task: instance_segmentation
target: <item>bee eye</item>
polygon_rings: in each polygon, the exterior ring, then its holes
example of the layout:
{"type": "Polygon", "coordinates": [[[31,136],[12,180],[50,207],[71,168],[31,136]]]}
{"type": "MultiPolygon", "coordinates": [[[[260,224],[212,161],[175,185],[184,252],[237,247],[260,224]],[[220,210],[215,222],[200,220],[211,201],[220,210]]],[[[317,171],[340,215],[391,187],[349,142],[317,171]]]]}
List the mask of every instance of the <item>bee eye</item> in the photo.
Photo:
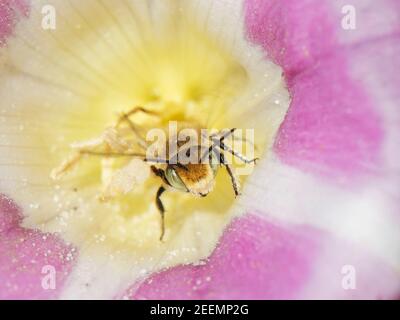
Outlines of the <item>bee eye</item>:
{"type": "Polygon", "coordinates": [[[173,167],[167,167],[166,171],[165,176],[169,184],[173,187],[179,190],[187,192],[187,188],[173,167]]]}

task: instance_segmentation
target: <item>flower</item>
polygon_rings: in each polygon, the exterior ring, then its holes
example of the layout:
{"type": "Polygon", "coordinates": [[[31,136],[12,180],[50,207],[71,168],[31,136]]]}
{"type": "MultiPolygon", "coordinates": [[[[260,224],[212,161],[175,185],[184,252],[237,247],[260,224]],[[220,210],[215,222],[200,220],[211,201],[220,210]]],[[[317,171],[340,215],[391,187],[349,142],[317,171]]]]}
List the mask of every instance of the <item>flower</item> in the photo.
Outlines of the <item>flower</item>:
{"type": "MultiPolygon", "coordinates": [[[[153,2],[149,7],[128,1],[116,1],[112,6],[104,1],[92,1],[77,5],[54,1],[58,14],[56,31],[40,30],[41,2],[30,6],[29,19],[21,18],[4,45],[1,96],[4,125],[0,188],[22,208],[24,230],[16,205],[2,198],[2,260],[0,277],[7,279],[2,297],[43,298],[115,297],[134,298],[389,298],[398,294],[400,266],[397,188],[398,158],[395,143],[398,138],[398,121],[395,106],[398,80],[391,67],[377,59],[398,63],[396,3],[388,0],[377,4],[353,1],[359,25],[355,30],[345,30],[341,24],[343,3],[323,1],[247,1],[243,2],[216,1],[186,2],[153,2]],[[255,172],[247,178],[242,197],[233,204],[233,198],[219,195],[230,186],[220,177],[214,198],[207,198],[202,210],[195,209],[193,201],[171,196],[168,205],[179,205],[182,212],[172,206],[167,247],[157,242],[158,212],[149,203],[155,187],[153,180],[135,196],[100,205],[95,197],[101,167],[91,162],[78,169],[72,179],[55,184],[48,181],[48,173],[68,154],[68,142],[85,139],[105,128],[113,112],[127,109],[133,104],[147,104],[164,113],[177,111],[165,116],[167,120],[177,117],[205,119],[215,109],[215,127],[238,124],[243,128],[250,124],[256,129],[256,146],[266,150],[255,172]],[[56,292],[39,288],[44,275],[37,275],[44,265],[54,266],[61,275],[56,292]],[[376,8],[390,18],[374,20],[373,27],[362,25],[376,8]],[[282,68],[292,100],[284,121],[288,98],[280,70],[274,63],[282,68]],[[223,235],[217,248],[213,250],[225,226],[236,216],[223,235]],[[141,214],[127,215],[136,206],[142,206],[141,214]],[[42,250],[53,252],[50,260],[42,250]]],[[[16,15],[15,2],[6,2],[4,8],[16,15]]],[[[9,13],[5,24],[11,25],[9,13]]]]}

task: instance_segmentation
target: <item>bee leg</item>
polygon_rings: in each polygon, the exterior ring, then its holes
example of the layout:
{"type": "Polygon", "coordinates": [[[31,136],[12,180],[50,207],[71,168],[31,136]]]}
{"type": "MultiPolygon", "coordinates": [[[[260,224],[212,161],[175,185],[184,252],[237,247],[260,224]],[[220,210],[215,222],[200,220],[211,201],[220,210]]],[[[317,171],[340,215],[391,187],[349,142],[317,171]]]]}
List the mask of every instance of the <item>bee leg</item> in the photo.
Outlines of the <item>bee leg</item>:
{"type": "Polygon", "coordinates": [[[227,171],[231,178],[231,180],[235,195],[236,196],[240,195],[239,188],[239,183],[237,178],[234,173],[232,168],[229,164],[225,164],[225,169],[226,167],[227,171]]]}
{"type": "Polygon", "coordinates": [[[160,197],[164,192],[166,189],[162,186],[160,186],[157,192],[156,197],[156,204],[159,211],[161,215],[161,230],[160,241],[163,241],[163,239],[165,232],[165,216],[164,218],[165,209],[162,202],[160,197]]]}
{"type": "MultiPolygon", "coordinates": [[[[230,153],[241,160],[242,161],[247,164],[253,163],[256,164],[256,162],[260,159],[256,158],[252,159],[248,159],[243,155],[241,153],[237,152],[228,146],[224,144],[224,140],[229,137],[232,137],[233,140],[239,140],[234,138],[236,138],[233,133],[236,131],[236,128],[232,128],[221,136],[217,137],[216,135],[211,135],[210,138],[211,142],[212,140],[212,145],[209,150],[209,152],[216,147],[220,148],[221,149],[230,153]]],[[[248,142],[246,139],[239,139],[240,140],[248,142]]],[[[253,143],[252,145],[255,147],[253,143]]]]}
{"type": "Polygon", "coordinates": [[[143,112],[143,113],[155,116],[159,116],[157,115],[159,114],[153,111],[148,110],[145,108],[140,106],[136,106],[133,108],[125,114],[129,117],[134,114],[138,112],[143,112]]]}
{"type": "Polygon", "coordinates": [[[218,143],[220,143],[219,147],[225,151],[226,151],[230,153],[234,156],[238,158],[242,161],[247,164],[253,163],[256,164],[256,163],[259,159],[260,158],[248,159],[245,156],[226,145],[221,141],[218,143]]]}
{"type": "Polygon", "coordinates": [[[138,106],[132,109],[126,113],[122,113],[119,118],[117,122],[116,127],[117,127],[121,125],[121,123],[125,122],[128,124],[130,128],[137,137],[139,139],[139,143],[141,147],[146,148],[147,145],[145,140],[141,134],[140,133],[138,128],[133,122],[130,118],[130,116],[134,115],[135,113],[142,112],[146,114],[155,116],[159,116],[158,114],[152,111],[150,111],[142,107],[138,106]]]}
{"type": "Polygon", "coordinates": [[[224,133],[221,131],[217,133],[210,135],[209,139],[214,140],[216,139],[222,141],[229,137],[234,135],[234,132],[238,129],[236,128],[232,128],[230,129],[224,133]]]}
{"type": "Polygon", "coordinates": [[[200,159],[200,163],[203,163],[212,153],[216,153],[216,148],[219,147],[220,149],[220,146],[224,139],[225,139],[234,134],[234,133],[237,129],[238,128],[233,128],[223,134],[222,136],[218,137],[215,134],[210,136],[209,139],[212,142],[211,145],[206,152],[202,155],[200,159]]]}
{"type": "Polygon", "coordinates": [[[163,169],[160,169],[156,167],[153,165],[150,167],[152,171],[156,176],[161,178],[163,181],[164,182],[169,185],[169,183],[165,176],[165,173],[163,169]]]}
{"type": "Polygon", "coordinates": [[[135,107],[129,111],[121,114],[117,122],[117,126],[119,126],[122,122],[127,121],[128,121],[132,124],[133,124],[131,120],[129,118],[136,113],[141,112],[145,113],[146,114],[159,117],[158,113],[154,112],[155,111],[150,111],[142,107],[138,106],[136,107],[135,107]]]}
{"type": "Polygon", "coordinates": [[[240,195],[239,188],[240,188],[240,184],[238,179],[234,172],[234,170],[230,165],[230,164],[226,162],[224,155],[221,153],[218,154],[222,165],[224,165],[231,179],[232,185],[235,195],[235,197],[239,195],[240,195]]]}
{"type": "MultiPolygon", "coordinates": [[[[241,141],[252,146],[256,150],[258,149],[256,145],[251,141],[248,139],[244,138],[241,136],[239,137],[234,134],[234,131],[236,131],[236,128],[234,128],[229,130],[227,136],[223,137],[223,139],[222,141],[226,139],[224,138],[229,138],[229,137],[234,141],[241,141]]],[[[213,134],[209,137],[211,140],[220,139],[218,136],[219,133],[215,133],[217,134],[213,134]]]]}
{"type": "Polygon", "coordinates": [[[231,136],[233,141],[240,141],[246,143],[244,144],[248,144],[252,147],[257,151],[258,149],[256,145],[251,141],[248,139],[242,137],[238,137],[238,136],[233,135],[231,136]]]}
{"type": "Polygon", "coordinates": [[[127,115],[128,114],[121,114],[121,115],[117,123],[117,125],[118,127],[121,123],[126,122],[129,126],[129,127],[132,131],[140,140],[141,141],[145,140],[144,139],[140,133],[138,127],[131,121],[127,115]]]}

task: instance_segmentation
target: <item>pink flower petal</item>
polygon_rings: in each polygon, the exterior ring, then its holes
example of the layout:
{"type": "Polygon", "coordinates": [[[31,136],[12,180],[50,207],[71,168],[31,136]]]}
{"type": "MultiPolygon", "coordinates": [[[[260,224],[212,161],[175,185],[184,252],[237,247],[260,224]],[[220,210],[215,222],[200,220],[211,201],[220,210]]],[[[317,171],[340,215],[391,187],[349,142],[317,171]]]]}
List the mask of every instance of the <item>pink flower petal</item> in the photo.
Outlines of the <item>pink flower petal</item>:
{"type": "Polygon", "coordinates": [[[249,37],[252,41],[262,46],[265,50],[268,57],[284,68],[286,77],[292,77],[307,68],[314,65],[320,58],[329,54],[337,47],[337,43],[333,26],[334,22],[325,1],[305,0],[298,1],[286,0],[277,1],[273,0],[262,1],[256,0],[247,0],[245,3],[246,21],[249,37]]]}
{"type": "Polygon", "coordinates": [[[2,0],[0,4],[0,46],[5,45],[6,37],[11,34],[14,26],[17,12],[15,10],[19,11],[21,13],[26,14],[28,11],[28,6],[25,0],[2,0]]]}
{"type": "Polygon", "coordinates": [[[182,266],[153,275],[141,284],[134,286],[124,294],[124,298],[139,299],[284,299],[307,298],[393,298],[400,288],[397,274],[372,257],[367,255],[359,249],[338,242],[325,234],[307,227],[283,225],[271,223],[251,214],[234,221],[222,238],[219,246],[204,265],[192,266],[182,266]],[[347,265],[354,266],[357,278],[355,290],[345,290],[342,286],[343,277],[342,268],[347,265]]]}
{"type": "Polygon", "coordinates": [[[204,265],[194,266],[181,266],[153,276],[146,280],[131,297],[135,299],[246,299],[273,298],[293,298],[298,291],[306,284],[312,271],[312,264],[319,249],[316,241],[319,237],[318,232],[307,228],[295,228],[288,230],[280,226],[268,223],[253,216],[249,216],[245,218],[237,219],[225,233],[217,249],[204,265]]]}
{"type": "Polygon", "coordinates": [[[322,173],[342,178],[354,178],[354,175],[374,171],[379,166],[382,141],[382,132],[381,119],[374,108],[370,98],[365,93],[362,87],[350,78],[346,72],[347,67],[345,58],[341,54],[327,57],[314,67],[304,71],[291,80],[291,91],[293,98],[290,110],[277,138],[274,149],[284,162],[299,167],[304,170],[322,173]]]}
{"type": "Polygon", "coordinates": [[[66,245],[55,235],[42,233],[38,231],[25,229],[19,226],[22,218],[18,209],[14,203],[0,195],[0,299],[49,299],[56,298],[62,289],[64,283],[68,274],[72,268],[75,256],[75,250],[71,247],[66,245]],[[45,277],[55,270],[55,287],[50,286],[45,277]]]}
{"type": "Polygon", "coordinates": [[[0,44],[4,44],[7,35],[8,35],[12,32],[14,17],[14,15],[11,9],[10,1],[5,1],[0,4],[0,44]]]}
{"type": "MultiPolygon", "coordinates": [[[[246,20],[250,39],[264,47],[268,56],[283,67],[289,88],[293,99],[288,115],[279,132],[275,146],[275,151],[284,162],[306,170],[330,175],[340,179],[352,178],[356,175],[374,170],[380,163],[383,135],[381,112],[366,90],[352,75],[349,51],[340,43],[339,34],[344,32],[341,27],[340,6],[335,13],[331,2],[310,0],[298,1],[266,1],[248,0],[246,4],[246,20]]],[[[360,1],[353,2],[356,8],[360,1]]]]}

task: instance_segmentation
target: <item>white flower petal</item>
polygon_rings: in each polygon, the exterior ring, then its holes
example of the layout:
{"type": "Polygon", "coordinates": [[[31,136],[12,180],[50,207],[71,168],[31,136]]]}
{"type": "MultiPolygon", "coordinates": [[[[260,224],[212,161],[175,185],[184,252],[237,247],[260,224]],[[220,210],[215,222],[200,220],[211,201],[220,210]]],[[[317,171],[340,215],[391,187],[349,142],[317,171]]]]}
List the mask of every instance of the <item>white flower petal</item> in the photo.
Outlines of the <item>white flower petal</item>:
{"type": "Polygon", "coordinates": [[[387,179],[377,179],[361,187],[352,188],[333,184],[323,178],[310,175],[292,167],[283,164],[272,155],[268,160],[261,163],[257,170],[256,175],[249,179],[244,195],[240,201],[243,206],[250,208],[262,215],[297,224],[314,226],[367,248],[378,257],[382,258],[395,268],[399,268],[400,254],[400,228],[394,215],[397,205],[395,201],[388,201],[390,197],[379,190],[385,189],[387,185],[387,179]]]}
{"type": "Polygon", "coordinates": [[[91,139],[99,135],[116,118],[116,112],[129,109],[136,105],[148,104],[166,114],[181,110],[188,117],[198,118],[210,127],[221,128],[225,126],[255,129],[255,141],[262,151],[270,148],[275,134],[288,108],[289,98],[279,67],[266,60],[262,51],[246,42],[241,1],[152,1],[67,1],[55,0],[34,2],[30,18],[19,23],[5,50],[7,60],[1,76],[0,100],[2,105],[2,138],[6,146],[0,157],[1,191],[12,197],[25,210],[24,226],[60,233],[66,240],[74,243],[80,250],[77,264],[67,284],[64,298],[104,298],[115,295],[125,286],[151,272],[182,263],[193,263],[208,256],[234,213],[242,213],[243,209],[230,210],[233,200],[233,192],[226,174],[219,175],[215,191],[204,199],[191,199],[189,195],[170,194],[164,201],[170,213],[167,220],[168,241],[164,244],[158,242],[160,222],[154,199],[159,182],[153,178],[119,201],[99,204],[100,164],[91,165],[83,160],[77,172],[55,184],[49,178],[51,170],[70,154],[70,143],[91,139]],[[41,30],[41,7],[50,3],[55,6],[57,14],[57,30],[41,30]],[[203,101],[185,101],[186,95],[197,91],[208,93],[203,101]],[[210,108],[198,108],[206,103],[212,104],[210,108]],[[201,87],[189,86],[200,81],[201,87]],[[164,62],[172,60],[174,68],[164,62]],[[196,208],[187,213],[186,207],[196,208]]]}

